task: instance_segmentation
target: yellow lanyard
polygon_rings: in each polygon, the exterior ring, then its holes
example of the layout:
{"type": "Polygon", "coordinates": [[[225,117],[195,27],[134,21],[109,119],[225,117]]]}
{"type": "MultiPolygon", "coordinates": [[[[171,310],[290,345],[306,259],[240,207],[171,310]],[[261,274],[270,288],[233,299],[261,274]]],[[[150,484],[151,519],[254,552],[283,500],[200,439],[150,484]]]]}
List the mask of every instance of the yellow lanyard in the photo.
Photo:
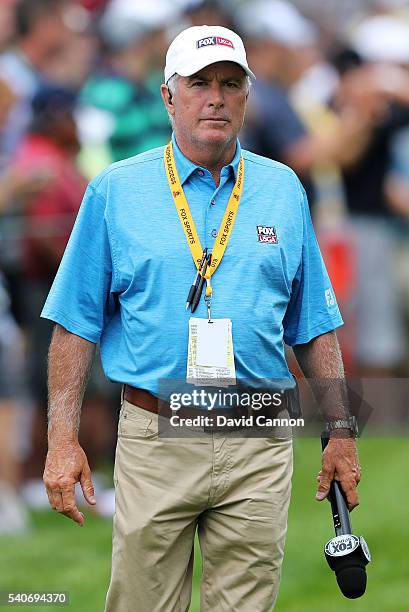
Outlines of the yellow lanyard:
{"type": "MultiPolygon", "coordinates": [[[[174,158],[172,144],[170,141],[165,148],[164,155],[164,160],[166,172],[170,189],[179,218],[187,240],[196,268],[199,270],[203,252],[192,215],[179,178],[174,158]]],[[[212,289],[210,283],[210,279],[219,265],[222,259],[232,232],[242,193],[244,176],[244,160],[241,156],[238,167],[237,178],[229,199],[212,251],[211,261],[204,274],[207,283],[206,290],[206,297],[210,299],[212,293],[212,289]]]]}

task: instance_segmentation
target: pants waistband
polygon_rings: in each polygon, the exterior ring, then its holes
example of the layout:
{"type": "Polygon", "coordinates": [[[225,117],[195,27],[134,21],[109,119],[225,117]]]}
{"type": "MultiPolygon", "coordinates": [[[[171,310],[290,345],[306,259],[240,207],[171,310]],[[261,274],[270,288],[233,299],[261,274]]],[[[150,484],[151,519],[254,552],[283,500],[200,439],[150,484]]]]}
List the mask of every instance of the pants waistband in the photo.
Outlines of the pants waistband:
{"type": "MultiPolygon", "coordinates": [[[[230,408],[216,408],[210,411],[204,408],[186,407],[182,407],[177,410],[173,410],[167,402],[155,396],[146,390],[133,387],[129,385],[123,385],[122,396],[124,400],[149,412],[169,419],[176,414],[181,418],[194,418],[205,414],[222,415],[229,419],[236,419],[245,418],[253,414],[262,415],[271,418],[276,418],[279,413],[288,409],[288,398],[286,393],[283,394],[282,402],[280,406],[270,406],[262,407],[259,411],[248,406],[237,406],[230,408]]],[[[210,426],[202,428],[206,431],[225,431],[225,427],[210,426]]],[[[246,428],[246,425],[238,425],[236,429],[241,429],[246,428]]],[[[230,431],[235,430],[230,427],[230,431]]]]}

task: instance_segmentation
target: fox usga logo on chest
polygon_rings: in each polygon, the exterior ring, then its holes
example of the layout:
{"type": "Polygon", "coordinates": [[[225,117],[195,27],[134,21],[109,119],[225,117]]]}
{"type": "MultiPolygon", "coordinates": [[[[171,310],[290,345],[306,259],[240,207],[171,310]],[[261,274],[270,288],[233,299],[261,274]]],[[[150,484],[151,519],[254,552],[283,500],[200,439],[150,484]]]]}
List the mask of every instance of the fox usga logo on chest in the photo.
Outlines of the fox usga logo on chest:
{"type": "Polygon", "coordinates": [[[257,231],[258,241],[263,243],[278,244],[278,239],[276,230],[274,226],[257,225],[257,231]]]}

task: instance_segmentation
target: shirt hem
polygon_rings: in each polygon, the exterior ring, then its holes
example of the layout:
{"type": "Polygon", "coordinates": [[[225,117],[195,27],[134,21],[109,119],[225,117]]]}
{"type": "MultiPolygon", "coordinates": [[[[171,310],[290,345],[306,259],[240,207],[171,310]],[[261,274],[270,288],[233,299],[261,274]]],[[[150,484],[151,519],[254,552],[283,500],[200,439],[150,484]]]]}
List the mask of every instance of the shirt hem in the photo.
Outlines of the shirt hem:
{"type": "Polygon", "coordinates": [[[64,314],[58,311],[49,312],[43,311],[40,316],[42,318],[48,319],[63,326],[68,331],[83,338],[84,339],[96,344],[99,343],[100,338],[100,334],[96,334],[88,330],[84,330],[84,328],[76,322],[72,320],[64,314]]]}
{"type": "Polygon", "coordinates": [[[290,341],[284,336],[285,343],[289,346],[295,346],[299,344],[304,344],[309,342],[313,339],[323,334],[336,329],[344,324],[343,320],[340,318],[336,321],[328,321],[317,325],[312,328],[309,333],[297,337],[294,341],[290,341]]]}

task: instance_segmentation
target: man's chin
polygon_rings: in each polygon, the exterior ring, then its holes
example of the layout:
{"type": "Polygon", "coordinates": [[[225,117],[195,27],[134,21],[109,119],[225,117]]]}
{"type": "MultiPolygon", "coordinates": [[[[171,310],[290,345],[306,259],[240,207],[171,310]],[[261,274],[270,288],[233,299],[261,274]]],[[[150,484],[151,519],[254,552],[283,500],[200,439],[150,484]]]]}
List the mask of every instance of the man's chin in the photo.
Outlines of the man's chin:
{"type": "Polygon", "coordinates": [[[201,130],[200,140],[209,144],[223,144],[231,141],[233,137],[231,131],[226,129],[222,127],[214,127],[201,130]]]}

